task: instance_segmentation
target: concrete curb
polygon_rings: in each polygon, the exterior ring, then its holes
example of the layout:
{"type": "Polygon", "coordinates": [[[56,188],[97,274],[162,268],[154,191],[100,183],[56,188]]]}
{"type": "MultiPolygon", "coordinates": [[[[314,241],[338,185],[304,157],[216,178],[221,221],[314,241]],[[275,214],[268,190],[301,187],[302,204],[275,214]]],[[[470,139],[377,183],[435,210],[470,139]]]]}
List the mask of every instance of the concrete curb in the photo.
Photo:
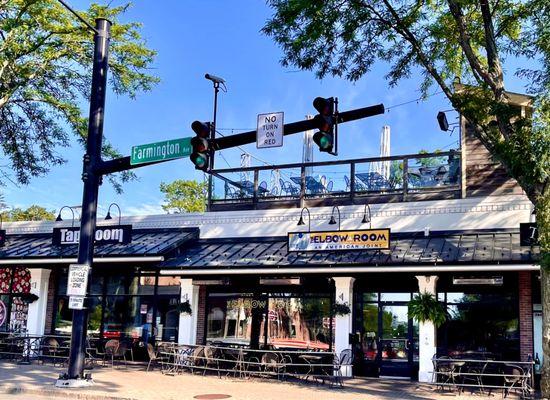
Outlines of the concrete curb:
{"type": "Polygon", "coordinates": [[[112,395],[97,393],[88,393],[80,391],[75,391],[74,389],[56,388],[32,388],[10,385],[0,385],[0,393],[14,395],[20,395],[29,394],[51,398],[58,398],[86,400],[137,400],[139,399],[128,397],[112,396],[112,395]]]}

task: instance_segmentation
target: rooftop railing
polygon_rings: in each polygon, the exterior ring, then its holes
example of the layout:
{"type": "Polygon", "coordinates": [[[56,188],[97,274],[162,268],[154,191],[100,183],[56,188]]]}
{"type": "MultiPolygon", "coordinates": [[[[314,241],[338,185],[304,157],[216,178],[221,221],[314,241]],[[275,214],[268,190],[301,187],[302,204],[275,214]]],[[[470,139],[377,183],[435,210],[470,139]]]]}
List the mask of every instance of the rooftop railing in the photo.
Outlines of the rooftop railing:
{"type": "Polygon", "coordinates": [[[238,168],[214,170],[211,188],[209,210],[217,211],[232,209],[274,208],[299,207],[306,205],[362,204],[367,202],[412,201],[460,197],[461,184],[461,159],[459,151],[452,150],[447,152],[429,153],[335,161],[238,168]]]}

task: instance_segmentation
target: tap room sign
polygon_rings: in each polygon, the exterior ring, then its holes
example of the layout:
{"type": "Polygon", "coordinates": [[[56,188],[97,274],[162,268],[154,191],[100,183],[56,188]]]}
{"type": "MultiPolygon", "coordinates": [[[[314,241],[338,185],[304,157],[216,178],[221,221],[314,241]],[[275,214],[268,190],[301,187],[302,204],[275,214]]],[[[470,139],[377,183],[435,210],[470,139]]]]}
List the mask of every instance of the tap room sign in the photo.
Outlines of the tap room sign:
{"type": "Polygon", "coordinates": [[[359,230],[337,231],[305,232],[288,232],[288,252],[295,252],[319,251],[364,250],[382,250],[390,248],[390,228],[372,229],[359,230]]]}
{"type": "MultiPolygon", "coordinates": [[[[109,226],[96,227],[94,242],[96,245],[107,244],[127,244],[131,242],[132,236],[132,225],[115,225],[109,226]]],[[[53,228],[52,244],[57,246],[62,245],[73,245],[79,243],[80,235],[80,227],[64,227],[62,228],[53,228]]]]}

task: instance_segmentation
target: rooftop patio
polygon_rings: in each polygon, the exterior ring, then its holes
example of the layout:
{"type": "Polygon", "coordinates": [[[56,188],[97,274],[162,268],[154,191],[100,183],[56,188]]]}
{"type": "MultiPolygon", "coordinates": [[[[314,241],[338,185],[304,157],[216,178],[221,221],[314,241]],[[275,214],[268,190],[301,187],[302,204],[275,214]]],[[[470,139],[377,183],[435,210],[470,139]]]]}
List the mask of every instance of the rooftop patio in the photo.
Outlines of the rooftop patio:
{"type": "Polygon", "coordinates": [[[212,184],[209,190],[209,211],[215,211],[341,205],[447,199],[460,197],[462,188],[461,169],[461,152],[454,150],[446,152],[429,153],[323,162],[288,164],[242,168],[220,169],[212,171],[212,184]]]}

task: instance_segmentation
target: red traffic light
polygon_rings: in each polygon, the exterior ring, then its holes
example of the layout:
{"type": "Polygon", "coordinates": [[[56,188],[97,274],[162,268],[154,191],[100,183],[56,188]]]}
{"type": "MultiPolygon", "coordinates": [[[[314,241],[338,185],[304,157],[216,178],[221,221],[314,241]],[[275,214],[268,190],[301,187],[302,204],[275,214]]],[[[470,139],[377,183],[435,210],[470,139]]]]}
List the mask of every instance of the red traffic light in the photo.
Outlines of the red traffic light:
{"type": "Polygon", "coordinates": [[[313,104],[314,108],[318,111],[320,115],[325,116],[329,116],[334,114],[334,98],[326,98],[318,97],[314,99],[313,104]]]}
{"type": "Polygon", "coordinates": [[[192,130],[196,133],[198,137],[203,138],[207,138],[210,136],[211,130],[211,124],[210,122],[206,122],[194,121],[191,126],[192,130]]]}

